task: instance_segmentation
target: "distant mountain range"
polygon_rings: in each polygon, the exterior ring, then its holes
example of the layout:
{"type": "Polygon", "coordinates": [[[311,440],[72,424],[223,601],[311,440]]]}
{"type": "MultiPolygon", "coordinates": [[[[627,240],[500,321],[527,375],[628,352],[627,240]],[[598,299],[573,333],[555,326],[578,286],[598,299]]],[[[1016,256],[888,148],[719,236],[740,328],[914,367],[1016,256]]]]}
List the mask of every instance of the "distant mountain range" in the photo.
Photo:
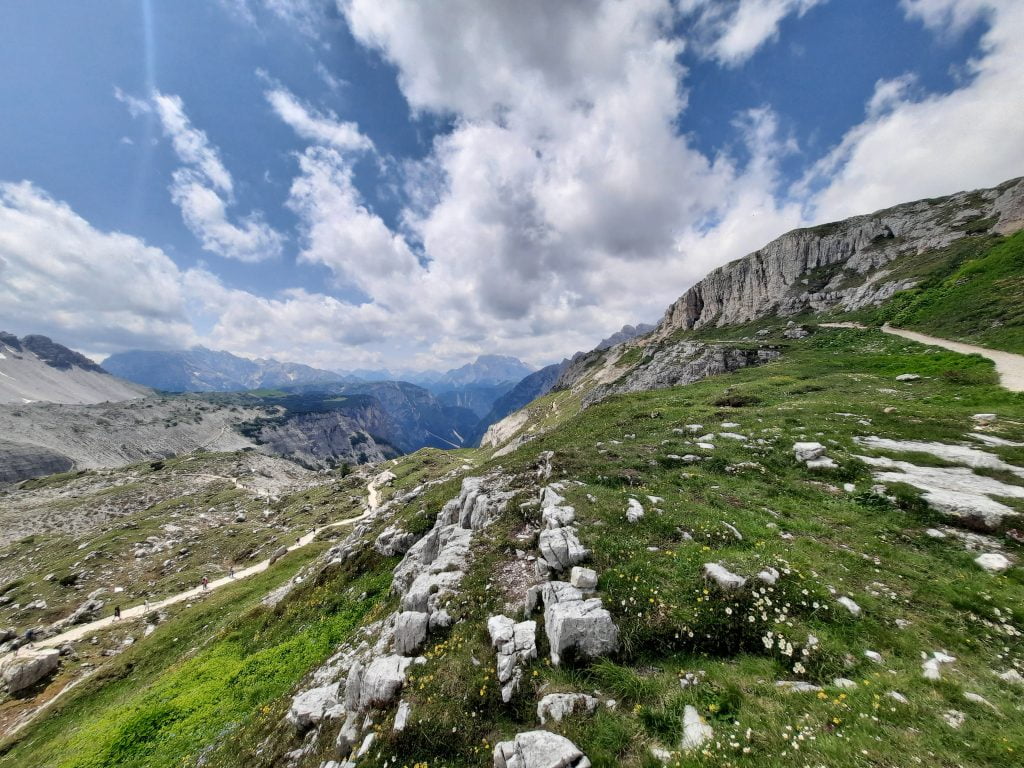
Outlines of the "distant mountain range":
{"type": "Polygon", "coordinates": [[[336,373],[300,364],[267,359],[250,360],[227,352],[195,347],[187,350],[165,351],[129,351],[112,355],[104,361],[103,366],[110,373],[154,389],[169,392],[223,392],[278,388],[284,386],[319,382],[328,383],[346,381],[345,377],[336,373]]]}
{"type": "Polygon", "coordinates": [[[0,403],[26,404],[39,401],[67,404],[85,404],[120,401],[142,397],[150,393],[146,388],[115,377],[86,357],[43,336],[31,334],[20,339],[15,335],[0,331],[0,403]]]}

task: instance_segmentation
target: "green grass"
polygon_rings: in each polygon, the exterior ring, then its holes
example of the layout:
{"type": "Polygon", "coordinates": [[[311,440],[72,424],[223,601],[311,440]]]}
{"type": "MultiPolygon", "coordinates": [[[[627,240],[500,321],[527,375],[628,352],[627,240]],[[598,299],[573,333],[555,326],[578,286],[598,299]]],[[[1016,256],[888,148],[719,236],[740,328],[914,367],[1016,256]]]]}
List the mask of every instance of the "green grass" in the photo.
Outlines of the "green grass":
{"type": "MultiPolygon", "coordinates": [[[[488,460],[486,451],[451,454],[427,450],[385,465],[398,476],[389,497],[469,461],[465,474],[507,473],[516,492],[502,517],[477,534],[460,594],[446,606],[457,623],[432,636],[402,695],[414,713],[404,733],[392,733],[390,710],[374,715],[377,744],[359,765],[490,766],[494,742],[537,727],[536,702],[545,692],[582,690],[618,705],[544,726],[573,740],[597,767],[653,765],[648,749],[678,745],[684,707],[694,705],[716,729],[706,753],[677,756],[679,766],[830,767],[1013,765],[1024,751],[1024,731],[1015,726],[1024,697],[993,674],[1024,663],[1024,573],[986,574],[956,539],[932,540],[923,531],[941,520],[908,488],[893,488],[893,500],[869,492],[874,481],[854,438],[867,435],[950,442],[963,440],[977,411],[998,412],[992,435],[1024,440],[1024,396],[1000,388],[989,360],[937,350],[873,331],[819,329],[810,339],[789,343],[780,361],[673,389],[611,397],[582,411],[569,393],[553,393],[529,406],[547,431],[506,456],[488,460]],[[537,616],[541,658],[527,665],[520,690],[508,705],[501,702],[485,620],[519,599],[503,575],[517,566],[516,549],[534,550],[518,536],[538,524],[536,465],[541,451],[553,451],[553,480],[572,480],[564,492],[576,511],[579,534],[600,576],[598,591],[622,632],[622,649],[611,658],[550,665],[541,614],[537,616]],[[712,560],[750,578],[767,565],[784,573],[776,586],[726,595],[704,583],[700,568],[712,560]],[[818,439],[840,466],[816,475],[793,460],[792,443],[818,439]],[[749,435],[747,442],[716,439],[714,451],[697,450],[683,424],[749,435]],[[944,649],[958,658],[936,684],[921,676],[921,654],[944,649]],[[774,681],[795,679],[823,685],[820,694],[785,694],[774,681]],[[624,522],[629,497],[640,499],[648,512],[638,525],[624,522]],[[865,611],[856,619],[835,603],[838,595],[850,595],[865,611]],[[963,728],[953,731],[941,718],[947,708],[967,714],[963,728]],[[977,692],[994,704],[999,714],[963,700],[964,691],[977,692]],[[669,456],[702,453],[706,460],[686,466],[669,456]],[[830,685],[838,675],[858,683],[848,691],[830,685]],[[682,688],[684,675],[700,672],[702,683],[682,688]],[[894,381],[908,371],[923,376],[911,385],[894,381]],[[863,657],[868,649],[882,653],[882,666],[863,657]],[[902,706],[887,696],[894,689],[910,700],[902,706]],[[739,541],[724,524],[740,529],[739,541]]],[[[113,662],[139,671],[92,685],[27,733],[5,757],[10,766],[162,766],[203,764],[215,768],[270,768],[303,742],[281,719],[300,680],[356,628],[394,608],[386,594],[394,564],[366,546],[339,571],[328,571],[274,611],[252,607],[256,591],[234,608],[225,600],[221,619],[194,615],[192,629],[172,630],[182,643],[168,646],[171,623],[113,662]]],[[[369,543],[386,523],[424,532],[459,488],[459,477],[430,487],[365,535],[369,543]]],[[[314,768],[329,757],[335,722],[297,765],[314,768]]],[[[1009,462],[1024,463],[1024,448],[989,448],[1009,462]]],[[[1024,560],[1024,547],[1003,535],[1000,546],[1024,560]]]]}
{"type": "Polygon", "coordinates": [[[599,590],[623,633],[623,649],[614,659],[553,668],[542,659],[527,669],[525,687],[506,707],[473,659],[492,659],[483,625],[488,615],[504,610],[501,596],[485,587],[511,555],[508,543],[525,520],[516,512],[489,529],[463,587],[469,597],[451,609],[463,621],[438,647],[406,695],[418,720],[404,735],[386,740],[379,755],[446,766],[487,766],[490,745],[536,725],[533,707],[543,693],[560,690],[596,691],[619,700],[617,709],[548,726],[574,740],[596,766],[647,765],[649,746],[678,744],[683,706],[693,704],[712,722],[720,741],[708,754],[680,758],[680,765],[888,765],[892,754],[920,754],[923,765],[995,765],[1024,750],[1024,737],[962,699],[961,690],[978,691],[1010,717],[1019,698],[991,672],[1024,662],[1024,647],[1014,633],[1024,628],[1024,579],[1016,572],[998,578],[982,573],[959,545],[922,535],[937,519],[909,492],[893,503],[867,493],[873,481],[866,467],[854,458],[856,434],[952,441],[962,439],[978,409],[998,411],[1003,436],[1024,437],[1024,398],[999,389],[988,361],[933,350],[874,332],[824,331],[789,350],[781,362],[676,389],[613,397],[567,419],[547,435],[493,464],[528,477],[539,451],[554,450],[555,476],[582,482],[567,492],[601,578],[599,590]],[[700,568],[711,559],[750,577],[768,564],[788,572],[765,596],[787,612],[757,604],[764,596],[719,594],[702,582],[700,568]],[[695,421],[716,432],[721,421],[737,421],[742,432],[766,441],[760,445],[721,441],[706,462],[685,467],[664,457],[694,450],[671,428],[695,421]],[[790,445],[803,438],[826,440],[841,469],[817,477],[793,461],[790,445]],[[944,648],[959,658],[940,684],[927,683],[920,676],[920,653],[944,648]],[[802,679],[827,685],[822,696],[778,693],[773,682],[781,679],[802,679]],[[858,620],[837,606],[828,586],[853,597],[866,611],[858,620]],[[641,498],[649,513],[636,527],[624,524],[628,496],[641,498]],[[954,732],[941,721],[941,712],[952,707],[969,713],[964,729],[954,732]],[[909,370],[926,377],[918,386],[894,390],[894,376],[909,370]],[[679,678],[698,669],[707,673],[703,685],[681,690],[679,678]],[[858,688],[845,692],[828,685],[838,675],[858,680],[858,688]],[[977,632],[998,614],[1012,630],[977,632]],[[732,407],[715,404],[738,391],[751,404],[732,407]],[[866,649],[881,651],[887,663],[880,667],[862,657],[866,649]],[[891,689],[906,694],[912,704],[902,707],[887,697],[891,689]],[[745,538],[737,542],[722,521],[738,526],[745,538]],[[794,646],[793,655],[779,650],[779,635],[794,646]],[[728,470],[753,460],[765,469],[728,470]],[[663,496],[658,513],[644,497],[663,496]],[[857,484],[853,494],[837,488],[846,481],[857,484]],[[769,631],[775,638],[770,650],[763,641],[769,631]],[[895,619],[912,622],[900,631],[895,619]]]}
{"type": "Polygon", "coordinates": [[[281,568],[271,576],[258,578],[214,594],[207,604],[160,628],[141,651],[128,651],[111,669],[100,672],[107,684],[84,690],[4,754],[4,765],[70,768],[161,768],[192,764],[228,733],[260,715],[264,707],[288,691],[311,668],[322,662],[378,604],[387,593],[390,573],[379,571],[350,581],[343,575],[328,576],[298,591],[280,610],[255,605],[269,585],[282,578],[281,568]]]}
{"type": "Polygon", "coordinates": [[[917,278],[922,281],[914,288],[900,293],[881,307],[848,314],[845,318],[877,323],[883,322],[945,338],[960,340],[1011,352],[1024,354],[1024,231],[1007,238],[987,237],[965,238],[942,250],[905,257],[895,263],[893,272],[887,279],[917,278]]]}

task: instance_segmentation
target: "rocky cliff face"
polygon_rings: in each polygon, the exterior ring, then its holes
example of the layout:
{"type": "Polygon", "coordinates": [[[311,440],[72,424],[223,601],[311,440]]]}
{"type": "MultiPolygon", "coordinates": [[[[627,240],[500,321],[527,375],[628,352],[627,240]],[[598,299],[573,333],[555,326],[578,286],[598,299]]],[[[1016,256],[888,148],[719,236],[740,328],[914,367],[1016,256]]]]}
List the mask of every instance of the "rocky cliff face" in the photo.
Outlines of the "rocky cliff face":
{"type": "Polygon", "coordinates": [[[992,189],[964,192],[948,197],[913,202],[847,220],[789,232],[754,253],[716,269],[689,290],[668,309],[656,332],[662,337],[680,329],[740,324],[773,314],[784,316],[836,308],[851,310],[878,303],[914,284],[912,279],[892,279],[889,267],[901,257],[943,247],[961,238],[990,232],[1008,234],[1024,227],[1024,179],[1015,179],[992,189]]]}

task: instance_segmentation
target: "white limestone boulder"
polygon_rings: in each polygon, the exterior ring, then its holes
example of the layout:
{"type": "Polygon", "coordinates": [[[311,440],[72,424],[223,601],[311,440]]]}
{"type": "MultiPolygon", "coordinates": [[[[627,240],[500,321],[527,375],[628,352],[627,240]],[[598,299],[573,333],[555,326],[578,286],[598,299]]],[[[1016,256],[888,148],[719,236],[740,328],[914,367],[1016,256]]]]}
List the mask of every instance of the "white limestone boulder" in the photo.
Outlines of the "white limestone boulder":
{"type": "Polygon", "coordinates": [[[592,768],[589,759],[569,740],[562,736],[543,730],[537,730],[517,734],[513,740],[498,743],[495,747],[493,755],[493,768],[592,768]]]}
{"type": "Polygon", "coordinates": [[[591,714],[598,708],[599,700],[592,696],[580,693],[556,693],[545,695],[537,704],[537,714],[540,724],[545,724],[549,721],[560,722],[566,717],[575,713],[582,713],[591,714]]]}

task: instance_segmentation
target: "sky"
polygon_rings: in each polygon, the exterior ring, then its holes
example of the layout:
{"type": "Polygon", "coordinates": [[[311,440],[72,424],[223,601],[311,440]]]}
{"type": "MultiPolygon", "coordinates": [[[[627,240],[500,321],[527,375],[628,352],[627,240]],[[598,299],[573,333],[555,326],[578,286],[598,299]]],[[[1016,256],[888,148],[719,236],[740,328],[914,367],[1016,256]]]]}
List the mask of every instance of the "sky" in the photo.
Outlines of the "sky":
{"type": "Polygon", "coordinates": [[[449,369],[485,353],[513,355],[538,366],[588,348],[626,323],[651,322],[708,270],[756,249],[789,229],[864,213],[905,201],[987,186],[1024,174],[1024,1],[1006,0],[435,0],[35,0],[0,4],[0,330],[42,333],[98,359],[126,349],[178,349],[196,345],[334,369],[449,369]]]}

